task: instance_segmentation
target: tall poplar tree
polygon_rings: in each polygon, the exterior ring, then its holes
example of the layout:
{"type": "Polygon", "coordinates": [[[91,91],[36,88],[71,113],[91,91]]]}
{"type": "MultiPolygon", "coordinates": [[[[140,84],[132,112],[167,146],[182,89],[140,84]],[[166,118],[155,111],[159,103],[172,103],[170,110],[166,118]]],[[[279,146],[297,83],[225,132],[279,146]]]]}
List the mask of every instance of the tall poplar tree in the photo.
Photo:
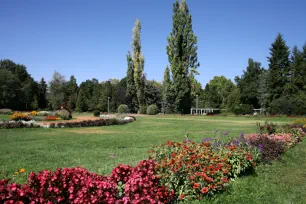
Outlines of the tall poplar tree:
{"type": "Polygon", "coordinates": [[[139,20],[137,19],[135,23],[135,25],[133,29],[133,34],[132,38],[133,40],[132,45],[132,49],[133,53],[132,58],[134,70],[134,81],[135,83],[137,96],[139,108],[141,105],[145,105],[145,89],[144,91],[145,86],[144,67],[144,58],[141,49],[141,42],[140,38],[141,32],[141,25],[139,20]]]}
{"type": "Polygon", "coordinates": [[[127,55],[127,76],[126,81],[127,87],[126,94],[129,99],[130,103],[129,108],[131,112],[137,112],[138,106],[138,102],[136,88],[134,78],[134,71],[133,60],[131,55],[130,52],[127,55]]]}
{"type": "Polygon", "coordinates": [[[173,92],[175,96],[175,111],[179,113],[188,113],[192,103],[191,96],[191,85],[190,74],[193,73],[198,74],[197,70],[196,70],[199,65],[197,54],[197,37],[194,35],[192,27],[192,18],[185,0],[183,0],[180,2],[177,0],[173,6],[173,25],[172,30],[168,38],[167,53],[173,80],[172,83],[173,92]]]}
{"type": "Polygon", "coordinates": [[[167,66],[164,72],[163,89],[162,97],[163,105],[162,104],[163,112],[167,113],[173,113],[173,96],[171,88],[171,84],[170,71],[168,66],[167,66]]]}
{"type": "Polygon", "coordinates": [[[67,90],[68,100],[68,104],[67,104],[69,108],[74,110],[76,107],[78,96],[78,90],[79,88],[77,84],[76,78],[75,78],[73,74],[70,78],[70,79],[67,83],[67,90]]]}
{"type": "Polygon", "coordinates": [[[45,80],[43,79],[45,78],[41,78],[41,79],[38,86],[39,90],[39,108],[44,109],[46,108],[48,104],[47,99],[47,84],[45,80]]]}

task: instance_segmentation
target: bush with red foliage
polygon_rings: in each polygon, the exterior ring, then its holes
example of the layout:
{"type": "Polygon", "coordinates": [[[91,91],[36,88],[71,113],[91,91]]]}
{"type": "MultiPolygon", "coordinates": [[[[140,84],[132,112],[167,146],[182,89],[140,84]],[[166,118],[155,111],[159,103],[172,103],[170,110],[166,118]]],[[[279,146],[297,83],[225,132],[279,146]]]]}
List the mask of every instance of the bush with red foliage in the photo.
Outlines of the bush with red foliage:
{"type": "Polygon", "coordinates": [[[135,167],[129,179],[125,185],[124,196],[122,200],[125,203],[133,203],[137,204],[144,203],[159,204],[166,203],[170,203],[173,199],[174,192],[170,192],[167,187],[160,185],[159,179],[155,176],[156,174],[155,170],[157,164],[152,160],[143,160],[135,167]]]}
{"type": "Polygon", "coordinates": [[[66,168],[62,169],[60,168],[54,172],[47,170],[41,171],[38,175],[32,172],[29,176],[28,181],[28,185],[32,190],[33,194],[35,198],[33,201],[43,203],[110,203],[114,203],[116,200],[115,194],[116,190],[116,184],[111,180],[107,177],[88,172],[85,168],[66,168]]]}
{"type": "Polygon", "coordinates": [[[37,174],[33,172],[29,175],[27,184],[22,185],[16,184],[10,184],[8,180],[0,180],[0,203],[68,203],[106,203],[110,204],[141,203],[151,203],[153,204],[170,203],[173,197],[166,187],[160,185],[159,179],[155,176],[155,171],[156,163],[151,160],[143,160],[135,168],[130,166],[120,165],[113,170],[111,176],[102,176],[89,172],[83,168],[61,168],[57,169],[53,172],[48,170],[43,170],[37,174]],[[119,183],[123,184],[123,194],[120,194],[118,189],[119,183]]]}
{"type": "Polygon", "coordinates": [[[125,183],[127,182],[130,176],[133,172],[134,168],[132,166],[120,164],[112,170],[111,177],[112,180],[118,183],[120,182],[125,183]]]}
{"type": "Polygon", "coordinates": [[[32,192],[30,188],[26,185],[12,184],[9,183],[9,180],[5,179],[1,179],[3,180],[0,180],[0,203],[4,203],[7,204],[12,203],[16,204],[31,203],[35,203],[33,200],[34,197],[32,192]]]}

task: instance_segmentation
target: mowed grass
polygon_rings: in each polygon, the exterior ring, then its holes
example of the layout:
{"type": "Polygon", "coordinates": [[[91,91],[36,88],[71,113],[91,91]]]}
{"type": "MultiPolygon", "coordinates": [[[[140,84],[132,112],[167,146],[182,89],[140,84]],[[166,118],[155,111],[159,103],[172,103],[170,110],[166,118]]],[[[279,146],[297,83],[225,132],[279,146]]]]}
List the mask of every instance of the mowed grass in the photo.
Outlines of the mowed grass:
{"type": "Polygon", "coordinates": [[[0,121],[4,120],[5,121],[10,120],[10,115],[1,115],[0,113],[0,121]]]}
{"type": "MultiPolygon", "coordinates": [[[[293,122],[294,118],[278,117],[267,118],[259,117],[253,117],[189,116],[144,116],[137,117],[137,121],[127,125],[85,128],[57,129],[0,129],[0,170],[13,173],[18,167],[37,172],[43,169],[55,169],[59,167],[71,167],[82,166],[93,172],[109,174],[114,167],[120,163],[135,165],[141,160],[148,158],[147,152],[153,145],[160,144],[168,140],[181,141],[185,139],[185,131],[189,134],[189,138],[194,141],[200,141],[205,137],[212,137],[215,130],[224,131],[231,131],[228,137],[236,137],[242,132],[251,133],[256,131],[256,122],[262,123],[266,120],[282,124],[293,122]]],[[[232,186],[230,193],[224,193],[207,202],[218,203],[306,203],[306,156],[306,143],[305,141],[286,153],[283,160],[268,166],[259,166],[257,174],[238,179],[232,186]]]]}

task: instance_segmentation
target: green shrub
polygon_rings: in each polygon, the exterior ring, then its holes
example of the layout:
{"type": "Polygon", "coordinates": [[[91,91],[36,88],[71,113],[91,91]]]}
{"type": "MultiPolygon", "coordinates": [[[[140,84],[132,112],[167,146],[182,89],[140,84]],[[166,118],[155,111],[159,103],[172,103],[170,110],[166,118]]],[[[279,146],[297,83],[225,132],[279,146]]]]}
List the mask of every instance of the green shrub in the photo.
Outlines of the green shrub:
{"type": "Polygon", "coordinates": [[[99,110],[95,110],[94,113],[94,117],[100,117],[100,111],[99,110]]]}
{"type": "Polygon", "coordinates": [[[302,115],[306,114],[306,97],[303,97],[302,93],[299,95],[290,97],[292,98],[282,97],[274,100],[270,103],[269,110],[270,114],[276,114],[295,115],[302,115]]]}
{"type": "Polygon", "coordinates": [[[138,111],[139,114],[146,114],[147,112],[147,106],[143,105],[141,106],[140,107],[138,111]]]}
{"type": "Polygon", "coordinates": [[[68,110],[62,109],[61,110],[57,110],[55,114],[60,117],[64,120],[68,120],[72,118],[72,115],[71,114],[68,110]]]}
{"type": "Polygon", "coordinates": [[[129,111],[129,109],[127,105],[123,104],[121,104],[118,108],[118,113],[122,114],[123,113],[128,113],[129,111]]]}
{"type": "Polygon", "coordinates": [[[244,104],[240,104],[242,105],[235,106],[234,111],[233,110],[234,114],[239,115],[252,114],[253,112],[253,107],[252,105],[244,104]]]}
{"type": "Polygon", "coordinates": [[[147,110],[147,114],[150,115],[154,115],[158,114],[159,111],[157,106],[155,104],[151,104],[153,105],[148,106],[147,110]]]}

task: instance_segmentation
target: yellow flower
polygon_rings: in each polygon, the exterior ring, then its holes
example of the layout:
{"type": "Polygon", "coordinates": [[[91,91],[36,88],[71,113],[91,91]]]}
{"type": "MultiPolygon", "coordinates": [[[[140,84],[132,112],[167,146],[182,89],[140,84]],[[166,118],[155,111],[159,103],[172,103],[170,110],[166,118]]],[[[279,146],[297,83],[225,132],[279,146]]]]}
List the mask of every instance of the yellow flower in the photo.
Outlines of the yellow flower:
{"type": "Polygon", "coordinates": [[[20,173],[24,173],[25,171],[25,169],[23,168],[19,170],[20,173]]]}
{"type": "Polygon", "coordinates": [[[14,175],[18,175],[20,173],[18,172],[14,172],[14,175]]]}

